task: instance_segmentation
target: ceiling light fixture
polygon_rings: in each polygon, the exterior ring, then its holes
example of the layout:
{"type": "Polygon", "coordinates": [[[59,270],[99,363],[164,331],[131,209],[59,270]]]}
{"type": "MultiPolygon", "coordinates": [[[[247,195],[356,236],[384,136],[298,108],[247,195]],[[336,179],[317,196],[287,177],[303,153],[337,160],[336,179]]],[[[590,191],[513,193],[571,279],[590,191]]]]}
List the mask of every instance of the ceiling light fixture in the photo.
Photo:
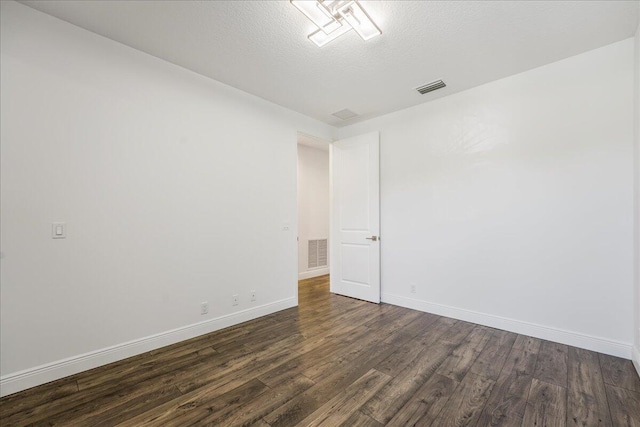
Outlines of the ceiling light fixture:
{"type": "Polygon", "coordinates": [[[332,32],[327,34],[321,29],[316,31],[308,36],[309,40],[313,42],[319,47],[323,46],[334,40],[352,29],[349,25],[345,23],[332,32]]]}
{"type": "Polygon", "coordinates": [[[322,47],[342,35],[353,29],[360,35],[363,40],[368,40],[376,36],[381,34],[381,31],[358,2],[357,0],[291,0],[289,1],[319,28],[307,37],[318,46],[322,47]]]}

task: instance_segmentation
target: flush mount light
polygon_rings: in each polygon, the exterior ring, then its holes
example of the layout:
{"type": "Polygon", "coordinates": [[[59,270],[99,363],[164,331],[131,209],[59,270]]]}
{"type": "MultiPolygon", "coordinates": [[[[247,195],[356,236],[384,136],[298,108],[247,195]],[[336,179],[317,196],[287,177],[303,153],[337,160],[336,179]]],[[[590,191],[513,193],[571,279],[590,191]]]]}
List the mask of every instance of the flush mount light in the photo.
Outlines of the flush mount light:
{"type": "Polygon", "coordinates": [[[381,31],[364,10],[357,0],[289,0],[297,8],[318,27],[318,30],[311,34],[307,37],[318,46],[321,47],[334,40],[340,36],[353,29],[360,35],[363,40],[368,40],[376,36],[381,34],[381,31]]]}
{"type": "Polygon", "coordinates": [[[308,36],[309,40],[313,42],[319,47],[323,46],[334,40],[352,29],[352,27],[345,23],[327,35],[323,30],[318,30],[308,36]]]}
{"type": "Polygon", "coordinates": [[[365,41],[381,34],[380,30],[358,3],[359,2],[355,1],[349,1],[338,9],[339,13],[347,22],[365,41]]]}
{"type": "Polygon", "coordinates": [[[332,32],[341,26],[337,19],[323,3],[326,2],[303,0],[291,0],[291,3],[297,8],[321,30],[327,34],[332,32]]]}

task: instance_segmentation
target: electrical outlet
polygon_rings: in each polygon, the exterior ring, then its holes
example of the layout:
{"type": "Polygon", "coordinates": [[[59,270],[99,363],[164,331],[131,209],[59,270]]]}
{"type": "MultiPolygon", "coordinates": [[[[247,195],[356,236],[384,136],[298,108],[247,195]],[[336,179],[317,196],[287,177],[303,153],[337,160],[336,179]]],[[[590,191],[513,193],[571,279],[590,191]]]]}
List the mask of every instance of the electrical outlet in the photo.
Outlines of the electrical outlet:
{"type": "Polygon", "coordinates": [[[412,282],[411,283],[410,289],[411,293],[416,293],[416,284],[412,282]]]}
{"type": "Polygon", "coordinates": [[[250,294],[251,296],[251,301],[256,301],[256,291],[254,290],[252,290],[250,294]]]}
{"type": "Polygon", "coordinates": [[[235,306],[239,305],[239,295],[236,294],[232,296],[232,305],[235,306]]]}
{"type": "Polygon", "coordinates": [[[208,301],[207,303],[206,301],[201,303],[201,315],[209,314],[208,313],[208,308],[209,310],[208,301]]]}

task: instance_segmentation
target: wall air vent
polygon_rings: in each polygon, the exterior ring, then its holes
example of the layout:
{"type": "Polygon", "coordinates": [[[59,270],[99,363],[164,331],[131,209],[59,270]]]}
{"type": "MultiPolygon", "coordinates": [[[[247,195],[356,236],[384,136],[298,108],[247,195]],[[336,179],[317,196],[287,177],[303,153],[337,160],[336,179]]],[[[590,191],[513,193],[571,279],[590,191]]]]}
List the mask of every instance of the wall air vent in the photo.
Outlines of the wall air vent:
{"type": "Polygon", "coordinates": [[[439,80],[432,82],[417,88],[416,89],[419,93],[423,95],[430,92],[446,87],[446,85],[442,80],[439,80]]]}
{"type": "Polygon", "coordinates": [[[313,268],[326,267],[328,259],[327,252],[327,239],[319,239],[315,240],[308,240],[308,268],[313,268]]]}
{"type": "Polygon", "coordinates": [[[333,113],[332,115],[342,120],[347,120],[355,117],[359,115],[358,114],[348,109],[343,109],[343,110],[333,113]]]}

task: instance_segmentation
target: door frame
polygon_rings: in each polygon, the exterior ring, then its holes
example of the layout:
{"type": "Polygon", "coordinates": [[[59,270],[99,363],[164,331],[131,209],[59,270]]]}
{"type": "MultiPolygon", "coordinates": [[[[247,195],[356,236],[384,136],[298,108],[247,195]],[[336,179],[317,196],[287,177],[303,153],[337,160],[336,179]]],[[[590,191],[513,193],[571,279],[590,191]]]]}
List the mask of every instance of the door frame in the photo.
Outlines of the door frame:
{"type": "MultiPolygon", "coordinates": [[[[291,221],[294,234],[293,242],[295,246],[295,254],[294,258],[295,266],[295,280],[294,284],[296,307],[298,304],[298,287],[299,277],[299,256],[300,258],[298,237],[299,235],[299,215],[300,213],[298,209],[298,189],[299,185],[298,178],[298,143],[300,135],[306,136],[318,141],[329,146],[333,143],[333,139],[328,139],[305,131],[297,130],[295,133],[294,149],[295,153],[294,157],[295,167],[295,211],[294,220],[291,221]]],[[[328,244],[330,247],[331,235],[331,230],[329,227],[328,244]]],[[[329,199],[329,203],[331,203],[331,190],[330,188],[329,199]]],[[[330,218],[330,210],[329,213],[329,224],[331,223],[330,218]]],[[[330,187],[330,176],[328,184],[330,187]]],[[[330,173],[330,163],[329,166],[329,175],[330,173]]],[[[330,267],[330,259],[329,261],[329,269],[330,267]]]]}
{"type": "MultiPolygon", "coordinates": [[[[328,140],[324,137],[317,136],[312,133],[296,130],[294,144],[295,180],[295,206],[294,210],[295,214],[292,222],[292,227],[295,232],[293,235],[293,244],[295,245],[294,256],[295,279],[294,284],[294,293],[297,307],[299,300],[298,289],[299,273],[298,269],[299,263],[299,243],[298,238],[299,230],[298,191],[298,143],[300,134],[305,135],[317,140],[322,141],[328,144],[330,148],[335,139],[328,140]]],[[[333,232],[331,223],[332,209],[333,191],[331,187],[332,178],[331,169],[331,165],[329,165],[329,202],[330,206],[329,211],[329,235],[328,239],[329,257],[329,270],[332,264],[331,260],[331,244],[333,232]]],[[[380,270],[380,304],[382,301],[382,273],[380,270]]],[[[381,208],[382,198],[380,193],[379,204],[381,208]]],[[[380,251],[380,264],[381,262],[382,248],[381,246],[380,251]]],[[[331,153],[328,160],[331,164],[331,153]]]]}

